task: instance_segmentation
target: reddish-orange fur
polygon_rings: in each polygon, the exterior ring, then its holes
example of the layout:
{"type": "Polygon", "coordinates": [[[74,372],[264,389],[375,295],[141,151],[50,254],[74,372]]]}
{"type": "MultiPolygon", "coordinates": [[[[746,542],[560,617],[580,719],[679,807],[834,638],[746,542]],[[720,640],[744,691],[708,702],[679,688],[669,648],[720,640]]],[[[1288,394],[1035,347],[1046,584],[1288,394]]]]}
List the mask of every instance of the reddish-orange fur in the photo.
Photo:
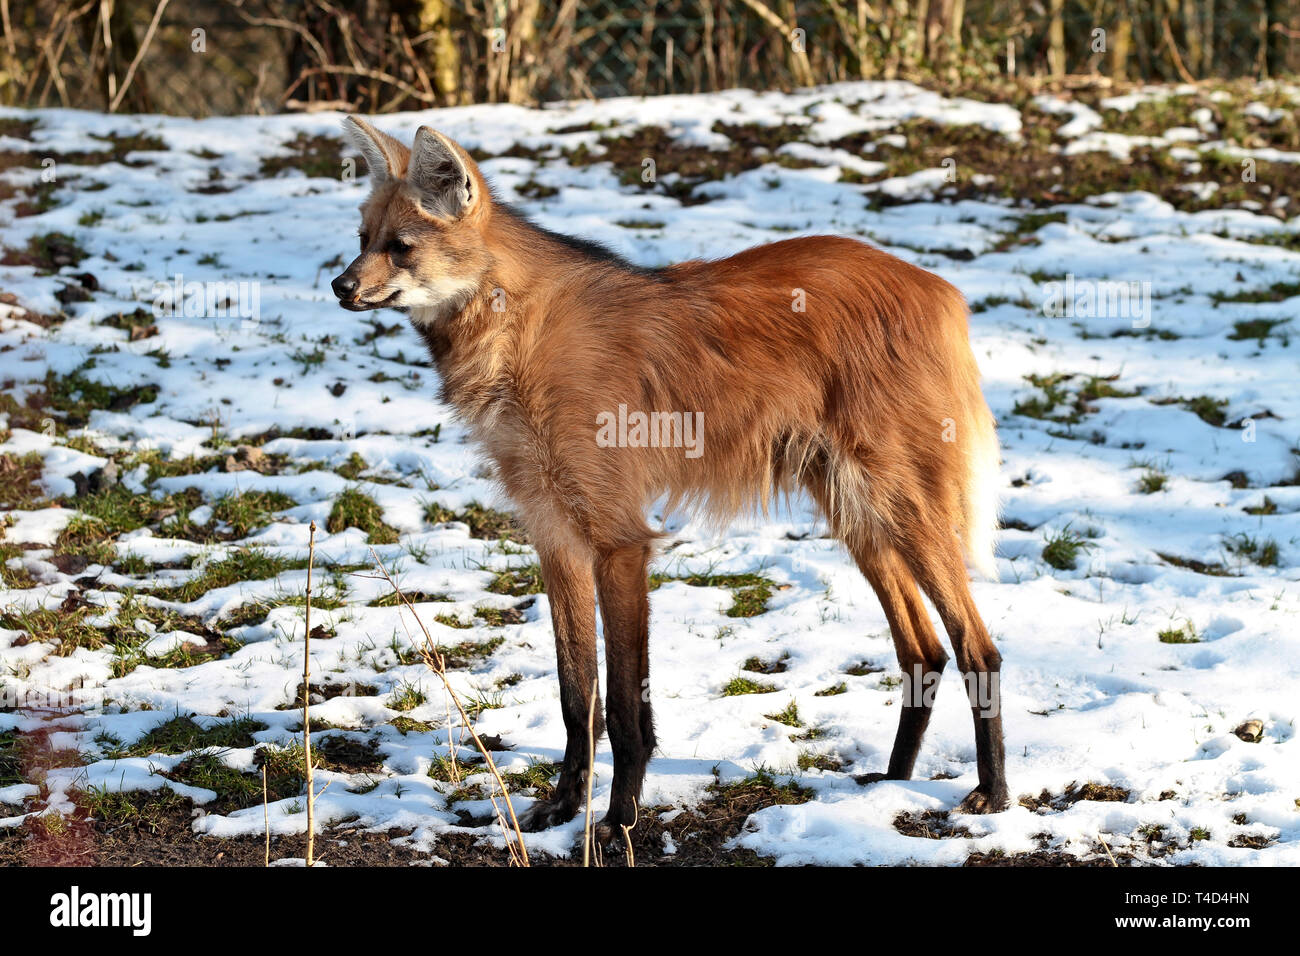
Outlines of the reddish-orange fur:
{"type": "MultiPolygon", "coordinates": [[[[657,533],[646,523],[645,507],[663,494],[673,507],[702,508],[722,525],[740,513],[764,510],[777,493],[808,490],[881,599],[906,677],[939,674],[946,659],[917,590],[930,595],[954,644],[962,674],[997,675],[999,659],[970,597],[962,552],[986,567],[995,506],[989,495],[997,442],[967,338],[967,313],[960,293],[940,278],[855,240],[811,236],[761,246],[717,262],[692,261],[651,272],[595,255],[532,226],[494,200],[472,159],[441,137],[415,149],[447,150],[448,174],[469,196],[451,215],[431,213],[443,181],[408,183],[406,147],[357,123],[391,173],[362,209],[368,248],[344,275],[358,281],[344,302],[364,304],[366,291],[434,289],[446,298],[412,307],[412,321],[428,342],[450,400],[482,444],[537,546],[552,608],[569,745],[556,801],[532,816],[536,826],[566,818],[578,807],[586,758],[586,714],[595,673],[594,589],[606,623],[608,726],[615,753],[615,780],[608,825],[632,823],[644,765],[655,742],[643,683],[648,680],[646,569],[657,533]],[[598,416],[623,406],[633,410],[702,413],[702,455],[691,458],[679,447],[601,447],[596,440],[598,416]],[[415,238],[410,254],[387,256],[388,236],[415,238]]],[[[980,786],[967,801],[970,809],[995,809],[1005,802],[1000,719],[976,710],[980,786]]],[[[906,702],[887,776],[909,776],[930,706],[906,702]]]]}

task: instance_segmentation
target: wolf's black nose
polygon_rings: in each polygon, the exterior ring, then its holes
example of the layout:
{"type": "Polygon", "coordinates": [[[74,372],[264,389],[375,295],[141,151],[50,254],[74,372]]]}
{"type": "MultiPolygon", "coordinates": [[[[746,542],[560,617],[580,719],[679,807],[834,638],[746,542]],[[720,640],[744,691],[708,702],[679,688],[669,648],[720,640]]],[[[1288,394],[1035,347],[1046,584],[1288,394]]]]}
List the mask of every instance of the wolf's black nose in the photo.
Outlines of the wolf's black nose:
{"type": "Polygon", "coordinates": [[[335,278],[332,282],[332,289],[337,298],[343,299],[350,296],[356,291],[359,281],[346,273],[335,278]]]}

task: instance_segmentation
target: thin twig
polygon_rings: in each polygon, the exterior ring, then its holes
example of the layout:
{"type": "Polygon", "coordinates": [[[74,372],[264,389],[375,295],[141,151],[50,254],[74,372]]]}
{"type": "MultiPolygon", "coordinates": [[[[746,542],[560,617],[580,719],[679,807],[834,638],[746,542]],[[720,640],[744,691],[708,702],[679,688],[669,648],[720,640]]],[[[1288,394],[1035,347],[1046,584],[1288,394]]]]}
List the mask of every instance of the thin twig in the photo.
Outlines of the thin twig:
{"type": "Polygon", "coordinates": [[[307,101],[291,98],[281,104],[288,110],[311,114],[316,112],[333,111],[352,113],[357,111],[356,106],[349,101],[339,100],[325,100],[307,101]]]}
{"type": "Polygon", "coordinates": [[[628,867],[635,868],[635,859],[633,847],[630,836],[631,831],[635,828],[639,811],[638,806],[632,825],[621,825],[622,834],[624,839],[625,846],[626,860],[628,867]]]}
{"type": "Polygon", "coordinates": [[[105,48],[105,69],[107,77],[107,93],[110,99],[115,95],[117,87],[117,80],[113,68],[113,45],[110,27],[111,0],[99,0],[99,16],[105,48]]]}
{"type": "Polygon", "coordinates": [[[341,65],[329,65],[324,67],[309,68],[302,71],[286,93],[285,98],[304,80],[319,75],[351,75],[363,77],[391,85],[424,103],[436,103],[437,98],[423,92],[402,80],[381,71],[341,65]]]}
{"type": "Polygon", "coordinates": [[[584,825],[583,866],[590,867],[590,860],[592,841],[592,797],[594,774],[594,752],[595,748],[594,733],[594,721],[595,709],[598,692],[599,677],[595,677],[593,682],[588,719],[588,759],[586,789],[586,811],[584,825]]]}
{"type": "Polygon", "coordinates": [[[430,94],[434,93],[432,82],[423,68],[406,32],[402,31],[399,38],[404,50],[420,81],[423,88],[430,94]]]}
{"type": "MultiPolygon", "coordinates": [[[[792,27],[784,21],[760,0],[741,0],[746,6],[771,27],[781,33],[787,43],[789,36],[792,27]]],[[[810,86],[815,82],[806,51],[792,46],[792,61],[796,66],[796,71],[799,75],[799,81],[801,85],[810,86]]]]}
{"type": "Polygon", "coordinates": [[[234,6],[235,12],[251,26],[265,26],[285,29],[299,34],[307,45],[313,49],[321,63],[329,63],[329,56],[314,35],[307,29],[301,25],[283,18],[269,18],[257,17],[246,13],[240,7],[234,6]]]}
{"type": "MultiPolygon", "coordinates": [[[[62,59],[63,51],[72,32],[72,25],[95,6],[98,0],[88,0],[85,4],[74,11],[69,12],[61,8],[56,12],[52,23],[40,45],[51,67],[46,72],[46,82],[40,94],[39,105],[43,105],[49,87],[52,82],[58,91],[64,106],[70,105],[66,87],[59,66],[62,59]],[[57,50],[53,49],[53,41],[57,34],[59,40],[57,50]]],[[[23,92],[23,100],[29,99],[41,74],[40,68],[34,65],[23,92]]],[[[93,39],[98,41],[98,33],[94,32],[93,39]]]]}
{"type": "Polygon", "coordinates": [[[1110,860],[1112,867],[1118,868],[1118,864],[1115,859],[1109,847],[1099,831],[1098,833],[1098,838],[1106,852],[1110,860]]]}
{"type": "Polygon", "coordinates": [[[309,699],[311,617],[311,581],[314,558],[314,541],[316,530],[314,519],[309,526],[309,555],[306,578],[303,695],[303,728],[305,769],[307,793],[307,828],[306,865],[310,868],[314,863],[314,775],[312,763],[310,732],[309,699]]]}
{"type": "MultiPolygon", "coordinates": [[[[63,46],[66,41],[67,29],[60,36],[61,42],[57,53],[50,48],[50,41],[53,35],[47,36],[43,44],[43,49],[49,66],[47,76],[53,83],[65,108],[71,105],[61,73],[60,64],[63,46]]],[[[43,88],[41,100],[43,104],[45,94],[48,90],[48,84],[43,88]]],[[[40,74],[34,73],[33,79],[40,74]]]]}
{"type": "Polygon", "coordinates": [[[264,760],[261,767],[262,775],[262,786],[264,809],[265,843],[265,850],[264,865],[269,867],[270,863],[270,844],[268,790],[266,762],[264,760]]]}
{"type": "Polygon", "coordinates": [[[12,57],[16,57],[16,49],[12,29],[9,5],[9,0],[0,0],[0,19],[3,25],[8,53],[12,57]]]}
{"type": "MultiPolygon", "coordinates": [[[[445,671],[445,660],[433,640],[431,635],[412,604],[383,565],[372,547],[371,553],[381,574],[392,588],[403,604],[410,612],[423,633],[425,643],[422,654],[426,664],[438,675],[458,712],[464,727],[469,733],[476,747],[482,755],[504,798],[518,850],[520,865],[530,866],[527,850],[509,792],[490,752],[477,733],[459,697],[451,686],[445,671]]],[[[507,846],[510,847],[510,841],[507,833],[507,846]]],[[[514,859],[514,851],[510,850],[514,859]]]]}
{"type": "Polygon", "coordinates": [[[135,56],[130,64],[124,77],[121,86],[111,100],[108,111],[111,113],[116,111],[131,84],[138,66],[150,46],[162,15],[170,0],[160,0],[148,29],[135,56]]]}
{"type": "Polygon", "coordinates": [[[1195,81],[1184,65],[1173,36],[1169,19],[1166,15],[1162,21],[1163,38],[1170,52],[1172,61],[1181,78],[1187,83],[1194,83],[1195,81]]]}
{"type": "MultiPolygon", "coordinates": [[[[505,800],[516,839],[511,842],[505,820],[496,801],[495,793],[489,791],[489,798],[494,808],[494,813],[502,830],[512,862],[522,866],[529,866],[526,848],[509,793],[490,753],[473,728],[468,715],[446,677],[445,670],[445,660],[436,648],[427,647],[422,650],[425,662],[440,678],[457,709],[464,727],[468,729],[477,747],[484,758],[505,800]]],[[[452,728],[448,726],[449,743],[452,728]]],[[[403,601],[410,606],[403,595],[403,601]]]]}
{"type": "MultiPolygon", "coordinates": [[[[452,782],[459,785],[461,779],[459,770],[458,745],[453,736],[453,721],[451,711],[452,707],[449,690],[444,680],[444,706],[446,717],[446,721],[449,763],[449,771],[452,777],[452,782]]],[[[406,623],[405,617],[399,615],[399,621],[402,625],[408,640],[412,645],[416,643],[406,623]]],[[[383,576],[362,574],[358,572],[353,572],[354,576],[374,580],[381,580],[383,576]]],[[[424,652],[422,647],[422,658],[424,652]]]]}

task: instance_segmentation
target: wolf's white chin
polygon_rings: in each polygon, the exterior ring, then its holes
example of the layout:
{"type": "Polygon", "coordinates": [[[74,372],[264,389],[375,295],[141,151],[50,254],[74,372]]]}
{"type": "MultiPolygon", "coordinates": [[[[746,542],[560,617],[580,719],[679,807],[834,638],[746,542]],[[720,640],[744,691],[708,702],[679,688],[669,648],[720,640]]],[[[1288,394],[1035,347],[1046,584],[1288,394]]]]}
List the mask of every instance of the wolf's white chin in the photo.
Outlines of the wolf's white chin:
{"type": "Polygon", "coordinates": [[[431,324],[446,316],[463,308],[475,291],[475,285],[471,282],[449,278],[408,290],[403,290],[396,304],[409,309],[410,318],[417,325],[431,324]]]}

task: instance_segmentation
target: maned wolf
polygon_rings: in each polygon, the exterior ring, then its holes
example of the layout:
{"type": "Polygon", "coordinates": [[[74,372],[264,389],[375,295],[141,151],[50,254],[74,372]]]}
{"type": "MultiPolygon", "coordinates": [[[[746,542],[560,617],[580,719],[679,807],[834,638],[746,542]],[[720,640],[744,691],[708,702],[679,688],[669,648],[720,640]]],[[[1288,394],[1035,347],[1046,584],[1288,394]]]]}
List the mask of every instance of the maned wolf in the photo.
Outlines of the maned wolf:
{"type": "Polygon", "coordinates": [[[475,162],[451,139],[421,126],[411,148],[350,117],[344,125],[369,165],[373,189],[362,207],[361,253],[331,285],[346,309],[407,308],[440,373],[443,393],[485,449],[535,545],[551,609],[567,747],[554,798],[531,807],[524,824],[535,830],[571,819],[583,804],[588,756],[588,718],[597,671],[595,596],[603,616],[608,700],[604,720],[596,703],[596,739],[607,729],[615,761],[610,806],[598,833],[603,840],[634,824],[645,768],[655,745],[649,691],[647,568],[657,536],[644,512],[652,500],[699,509],[719,523],[801,488],[809,493],[874,590],[888,620],[906,685],[899,725],[887,771],[859,781],[909,778],[931,713],[933,690],[948,659],[920,597],[928,594],[943,621],[972,701],[979,783],[961,805],[971,812],[997,811],[1007,803],[998,681],[1001,661],[971,598],[963,555],[986,573],[992,568],[999,460],[994,421],[980,391],[962,295],[944,280],[856,240],[808,236],[761,246],[719,261],[691,261],[660,269],[639,268],[598,245],[539,229],[494,197],[475,162]],[[703,425],[698,454],[644,436],[644,421],[652,412],[673,412],[703,425]],[[633,440],[607,441],[611,415],[630,422],[640,412],[633,440]]]}

